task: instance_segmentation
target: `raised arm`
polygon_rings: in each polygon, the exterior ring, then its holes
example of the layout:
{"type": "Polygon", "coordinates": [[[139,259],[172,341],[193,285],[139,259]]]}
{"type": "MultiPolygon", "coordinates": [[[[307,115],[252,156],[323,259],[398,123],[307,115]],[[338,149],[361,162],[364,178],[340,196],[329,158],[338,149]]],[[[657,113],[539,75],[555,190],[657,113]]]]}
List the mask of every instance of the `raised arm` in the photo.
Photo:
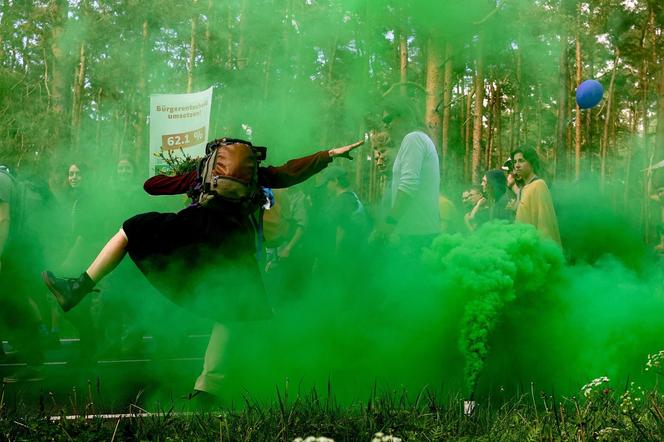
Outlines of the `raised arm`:
{"type": "Polygon", "coordinates": [[[184,194],[194,185],[196,178],[196,171],[192,171],[184,175],[171,176],[161,175],[157,175],[148,179],[144,184],[144,190],[151,195],[165,195],[184,194]]]}
{"type": "Polygon", "coordinates": [[[258,171],[258,181],[260,185],[272,188],[283,188],[292,186],[302,182],[324,169],[335,157],[342,157],[351,159],[350,152],[364,143],[364,141],[360,141],[349,145],[328,150],[320,151],[314,154],[300,158],[291,160],[281,166],[260,167],[258,171]]]}
{"type": "Polygon", "coordinates": [[[284,188],[292,186],[304,181],[324,169],[332,160],[327,149],[305,157],[290,160],[286,164],[279,166],[260,167],[258,171],[258,181],[260,185],[272,188],[284,188]]]}

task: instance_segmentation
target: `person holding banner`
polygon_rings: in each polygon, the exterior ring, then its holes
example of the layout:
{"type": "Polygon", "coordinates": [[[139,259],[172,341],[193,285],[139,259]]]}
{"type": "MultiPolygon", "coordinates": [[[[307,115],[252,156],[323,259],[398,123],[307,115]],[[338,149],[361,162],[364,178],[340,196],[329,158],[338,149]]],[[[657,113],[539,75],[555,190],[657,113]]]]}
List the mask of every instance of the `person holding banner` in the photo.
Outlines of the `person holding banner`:
{"type": "MultiPolygon", "coordinates": [[[[60,278],[48,271],[42,272],[42,279],[65,313],[74,307],[128,254],[148,280],[164,295],[177,304],[203,316],[218,322],[268,319],[272,315],[261,279],[256,254],[254,213],[266,202],[257,200],[252,208],[241,207],[231,204],[200,204],[196,194],[200,193],[201,175],[199,169],[176,176],[157,175],[147,180],[144,185],[146,192],[152,195],[188,194],[194,200],[190,206],[176,213],[151,212],[137,215],[125,221],[120,229],[106,244],[85,272],[76,278],[60,278]]],[[[300,183],[322,170],[337,157],[351,158],[349,153],[365,142],[360,141],[353,144],[319,152],[305,157],[291,160],[279,167],[257,166],[257,185],[270,188],[285,188],[300,183]]],[[[226,139],[209,142],[208,147],[218,145],[226,139]]]]}

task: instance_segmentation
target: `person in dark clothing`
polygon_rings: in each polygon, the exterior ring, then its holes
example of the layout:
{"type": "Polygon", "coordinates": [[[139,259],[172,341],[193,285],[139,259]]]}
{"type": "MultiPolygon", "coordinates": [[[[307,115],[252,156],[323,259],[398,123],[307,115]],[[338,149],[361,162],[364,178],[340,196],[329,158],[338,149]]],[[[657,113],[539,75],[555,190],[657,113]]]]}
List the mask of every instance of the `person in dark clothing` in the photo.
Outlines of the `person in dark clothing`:
{"type": "MultiPolygon", "coordinates": [[[[42,273],[42,278],[64,311],[68,311],[79,303],[103,277],[112,271],[127,254],[155,287],[164,295],[177,304],[215,321],[254,320],[267,319],[272,315],[261,279],[255,252],[255,232],[251,214],[230,205],[199,205],[193,204],[177,213],[165,213],[151,212],[137,215],[125,221],[119,231],[108,242],[87,270],[75,279],[60,278],[47,271],[42,273]]],[[[319,152],[309,156],[293,160],[280,167],[258,167],[258,185],[271,188],[289,187],[303,181],[322,170],[337,156],[350,158],[350,152],[364,142],[319,152]]],[[[198,171],[175,176],[158,175],[147,180],[143,188],[152,195],[190,194],[200,183],[198,171]]]]}
{"type": "MultiPolygon", "coordinates": [[[[70,272],[82,265],[87,256],[93,255],[102,244],[102,237],[97,234],[99,227],[96,217],[102,206],[99,200],[94,194],[94,172],[84,163],[77,159],[67,163],[64,186],[55,192],[58,202],[58,207],[52,219],[57,226],[56,233],[51,242],[51,248],[55,251],[52,262],[57,262],[57,269],[62,272],[70,272]]],[[[99,305],[99,296],[87,298],[84,307],[80,307],[68,319],[78,333],[80,340],[79,362],[93,362],[92,357],[96,354],[100,331],[95,312],[99,305]]],[[[51,305],[51,334],[56,343],[59,343],[61,315],[55,305],[51,305]]]]}
{"type": "Polygon", "coordinates": [[[513,217],[507,207],[509,202],[509,195],[507,192],[507,178],[502,170],[495,169],[487,171],[482,178],[481,184],[484,196],[484,203],[489,211],[489,219],[499,219],[513,221],[513,217]]]}
{"type": "Polygon", "coordinates": [[[464,216],[464,221],[469,232],[473,232],[482,224],[489,220],[489,211],[486,206],[486,200],[483,195],[481,186],[473,185],[468,191],[468,195],[467,200],[471,208],[464,216]]]}
{"type": "MultiPolygon", "coordinates": [[[[147,333],[146,327],[151,321],[147,319],[164,312],[155,311],[154,298],[145,295],[146,281],[142,274],[129,262],[124,262],[117,267],[112,274],[105,278],[98,311],[98,318],[104,326],[100,334],[103,339],[98,346],[102,355],[111,357],[118,353],[125,355],[140,356],[145,349],[143,336],[151,333],[156,342],[156,329],[147,333]],[[125,308],[131,302],[132,309],[125,308]],[[138,294],[143,295],[137,300],[138,294]]],[[[138,178],[138,170],[130,157],[120,156],[112,173],[109,177],[109,191],[105,201],[105,207],[99,212],[103,214],[103,239],[112,236],[117,230],[117,226],[133,215],[147,209],[154,201],[143,190],[141,185],[143,181],[138,178]]]]}
{"type": "Polygon", "coordinates": [[[324,174],[323,182],[329,194],[329,202],[327,214],[328,221],[333,228],[334,249],[332,254],[336,257],[337,261],[353,257],[357,260],[366,250],[366,245],[371,229],[367,211],[357,195],[351,188],[347,172],[339,167],[330,167],[324,174]]]}
{"type": "Polygon", "coordinates": [[[5,166],[0,166],[0,324],[3,334],[7,333],[28,366],[18,369],[13,373],[3,378],[4,383],[27,381],[36,381],[42,378],[40,370],[44,357],[45,335],[39,330],[43,325],[38,305],[40,300],[34,296],[40,291],[32,274],[35,265],[41,265],[44,261],[41,240],[45,233],[43,223],[50,208],[50,195],[39,185],[32,180],[18,179],[5,166]]]}

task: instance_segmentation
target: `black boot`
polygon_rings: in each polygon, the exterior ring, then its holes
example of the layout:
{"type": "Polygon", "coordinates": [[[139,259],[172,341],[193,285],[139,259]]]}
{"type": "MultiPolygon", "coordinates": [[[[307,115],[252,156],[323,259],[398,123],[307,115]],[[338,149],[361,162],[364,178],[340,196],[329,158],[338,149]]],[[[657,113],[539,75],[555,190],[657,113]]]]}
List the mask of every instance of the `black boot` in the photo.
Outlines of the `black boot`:
{"type": "Polygon", "coordinates": [[[54,296],[64,312],[68,311],[79,303],[85,295],[93,290],[95,283],[86,272],[82,273],[78,278],[58,278],[49,271],[44,271],[41,275],[44,282],[50,291],[54,296]]]}

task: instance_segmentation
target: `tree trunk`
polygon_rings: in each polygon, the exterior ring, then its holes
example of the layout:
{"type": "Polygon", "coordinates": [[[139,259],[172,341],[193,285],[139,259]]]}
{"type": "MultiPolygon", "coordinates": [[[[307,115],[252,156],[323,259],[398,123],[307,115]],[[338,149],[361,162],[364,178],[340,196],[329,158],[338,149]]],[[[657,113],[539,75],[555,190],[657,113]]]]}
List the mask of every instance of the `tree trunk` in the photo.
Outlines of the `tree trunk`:
{"type": "MultiPolygon", "coordinates": [[[[572,117],[576,104],[576,99],[568,99],[567,102],[566,114],[569,119],[564,130],[565,150],[564,158],[566,163],[564,168],[565,176],[570,178],[574,178],[574,170],[575,165],[574,158],[575,153],[574,150],[574,137],[573,132],[575,129],[571,123],[572,117]]],[[[575,78],[568,74],[568,94],[574,95],[575,87],[575,78]]]]}
{"type": "Polygon", "coordinates": [[[240,6],[239,17],[240,19],[238,29],[239,27],[239,32],[237,48],[236,54],[237,60],[236,65],[238,70],[242,70],[247,66],[248,60],[247,54],[245,52],[245,45],[246,11],[246,0],[242,0],[240,6]]]}
{"type": "Polygon", "coordinates": [[[523,94],[522,71],[522,57],[520,48],[516,48],[516,81],[517,87],[514,96],[515,139],[516,146],[520,146],[524,143],[522,130],[523,128],[523,94]]]}
{"type": "Polygon", "coordinates": [[[440,137],[441,117],[439,108],[440,98],[440,60],[439,51],[434,42],[434,39],[430,37],[427,44],[426,79],[426,108],[425,121],[428,132],[433,141],[435,146],[440,146],[440,137]]]}
{"type": "Polygon", "coordinates": [[[464,179],[467,180],[471,175],[471,153],[470,149],[471,137],[471,126],[472,104],[472,100],[474,93],[474,89],[472,89],[467,93],[466,100],[465,116],[463,124],[465,128],[464,137],[465,150],[464,161],[464,179]]]}
{"type": "Polygon", "coordinates": [[[327,66],[327,74],[326,78],[327,88],[330,93],[329,99],[330,101],[330,105],[328,117],[328,124],[325,125],[323,131],[324,137],[322,141],[322,145],[330,145],[335,136],[338,132],[338,118],[341,113],[337,111],[336,107],[338,100],[335,91],[335,84],[334,77],[337,53],[338,36],[333,39],[327,66]]]}
{"type": "Polygon", "coordinates": [[[486,146],[485,169],[491,169],[493,152],[495,117],[495,99],[494,76],[492,73],[489,77],[488,90],[487,122],[487,137],[486,146]]]}
{"type": "Polygon", "coordinates": [[[449,127],[450,123],[452,82],[452,57],[453,51],[451,43],[449,41],[446,45],[445,58],[446,56],[443,83],[443,103],[442,126],[441,153],[441,173],[442,182],[446,182],[448,174],[449,160],[449,138],[450,140],[449,127]]]}
{"type": "MultiPolygon", "coordinates": [[[[205,38],[205,45],[209,53],[211,50],[211,38],[210,23],[215,19],[213,9],[213,0],[208,0],[207,11],[207,18],[206,22],[204,40],[205,38]]],[[[212,60],[208,60],[208,62],[210,61],[212,60]]]]}
{"type": "Polygon", "coordinates": [[[408,56],[407,37],[403,31],[399,37],[399,48],[400,70],[400,95],[405,96],[407,92],[407,86],[406,88],[407,78],[408,56]]]}
{"type": "Polygon", "coordinates": [[[482,45],[483,36],[479,35],[478,47],[477,64],[475,82],[475,99],[473,129],[472,169],[471,176],[473,183],[477,183],[479,179],[480,168],[481,166],[480,162],[482,145],[481,146],[482,128],[483,107],[484,93],[484,81],[482,45]]]}
{"type": "Polygon", "coordinates": [[[516,147],[515,142],[515,113],[513,108],[512,107],[512,111],[509,116],[509,148],[510,152],[514,151],[516,147]]]}
{"type": "MultiPolygon", "coordinates": [[[[581,137],[582,119],[579,105],[576,103],[575,112],[575,178],[577,181],[580,177],[581,165],[581,137]]],[[[582,75],[581,52],[580,39],[577,31],[576,40],[576,88],[581,83],[582,75]]]]}
{"type": "Polygon", "coordinates": [[[68,72],[68,61],[61,44],[63,38],[65,23],[67,15],[67,3],[62,0],[55,1],[54,20],[54,24],[50,38],[50,47],[53,60],[51,64],[51,110],[55,119],[53,138],[58,147],[68,147],[68,139],[69,133],[65,118],[65,112],[68,95],[68,89],[66,79],[66,72],[68,72]]]}
{"type": "Polygon", "coordinates": [[[649,90],[648,85],[648,67],[648,60],[644,59],[641,71],[641,116],[643,123],[643,146],[644,152],[648,153],[648,127],[650,124],[648,117],[648,92],[649,90]]]}
{"type": "Polygon", "coordinates": [[[529,135],[527,122],[529,118],[530,107],[523,105],[522,108],[520,117],[519,121],[520,123],[520,127],[519,131],[520,135],[520,141],[519,145],[521,146],[529,144],[529,135]]]}
{"type": "Polygon", "coordinates": [[[101,146],[101,139],[102,117],[102,88],[100,87],[97,94],[96,101],[96,122],[95,143],[96,147],[101,146]]]}
{"type": "Polygon", "coordinates": [[[642,219],[644,239],[646,242],[650,242],[650,204],[647,203],[650,192],[650,188],[652,173],[653,172],[649,169],[653,161],[649,161],[648,137],[648,127],[649,123],[648,114],[648,61],[644,56],[641,72],[640,84],[642,85],[641,108],[643,131],[643,151],[645,154],[643,168],[648,168],[647,176],[643,184],[643,200],[641,212],[642,214],[642,219]]]}
{"type": "Polygon", "coordinates": [[[658,101],[656,139],[655,154],[655,161],[658,162],[664,160],[664,55],[660,62],[660,66],[658,84],[658,92],[657,97],[658,101]]]}
{"type": "MultiPolygon", "coordinates": [[[[225,66],[227,70],[233,70],[233,23],[232,2],[227,2],[227,48],[226,61],[225,66]]],[[[286,53],[288,53],[288,48],[287,44],[289,40],[285,34],[284,36],[284,48],[286,53]]],[[[288,8],[286,11],[286,17],[288,17],[288,8]]],[[[287,4],[290,2],[286,2],[287,4]]]]}
{"type": "Polygon", "coordinates": [[[604,125],[603,134],[600,143],[600,172],[601,180],[600,182],[602,190],[604,190],[605,182],[607,154],[609,139],[609,127],[611,120],[614,88],[617,65],[619,60],[619,49],[615,48],[615,56],[608,93],[604,125]]]}
{"type": "Polygon", "coordinates": [[[560,40],[561,45],[559,59],[558,86],[558,109],[556,135],[556,139],[554,153],[554,170],[566,170],[565,158],[566,150],[566,136],[568,128],[568,94],[569,68],[567,52],[568,27],[565,21],[563,21],[560,40]]]}
{"type": "Polygon", "coordinates": [[[9,7],[9,1],[2,1],[2,12],[0,15],[0,60],[5,60],[5,53],[4,49],[3,38],[5,30],[4,28],[8,13],[9,7]]]}
{"type": "MultiPolygon", "coordinates": [[[[594,142],[595,138],[595,134],[593,122],[593,116],[594,112],[592,107],[586,110],[586,120],[585,124],[586,128],[585,135],[587,151],[588,164],[587,168],[591,173],[594,172],[595,167],[595,147],[594,142]]],[[[592,48],[591,46],[588,51],[589,65],[589,78],[594,78],[594,56],[592,48]]]]}
{"type": "MultiPolygon", "coordinates": [[[[629,190],[631,182],[631,169],[632,157],[634,154],[634,148],[630,145],[628,149],[625,171],[624,198],[624,204],[626,208],[630,201],[630,194],[629,190]]],[[[637,132],[638,116],[638,106],[636,102],[630,102],[630,117],[629,126],[630,134],[634,139],[637,132]]]]}
{"type": "Polygon", "coordinates": [[[145,109],[145,99],[148,95],[146,80],[147,72],[147,66],[145,53],[148,46],[149,28],[147,18],[142,23],[142,37],[139,58],[139,69],[138,92],[139,102],[137,108],[137,120],[135,126],[135,136],[133,157],[137,165],[143,170],[147,169],[147,160],[149,163],[149,157],[145,156],[144,153],[149,153],[149,147],[145,135],[146,120],[145,109]]]}
{"type": "MultiPolygon", "coordinates": [[[[537,82],[537,92],[536,115],[536,148],[539,153],[541,151],[542,143],[542,118],[543,120],[542,111],[542,92],[541,83],[537,82]]],[[[555,177],[556,172],[555,168],[553,171],[554,177],[555,177]]]]}
{"type": "Polygon", "coordinates": [[[501,166],[506,158],[506,156],[503,151],[501,136],[502,116],[502,102],[501,97],[502,93],[501,84],[500,82],[496,82],[495,93],[495,103],[494,124],[495,130],[493,138],[494,140],[494,149],[496,152],[498,160],[498,165],[501,166]]]}
{"type": "Polygon", "coordinates": [[[86,61],[85,48],[85,42],[80,42],[79,59],[78,67],[75,71],[73,86],[72,99],[71,119],[72,141],[75,150],[78,150],[80,138],[80,123],[82,107],[82,97],[81,99],[85,74],[86,61]]]}
{"type": "MultiPolygon", "coordinates": [[[[187,67],[187,93],[191,93],[193,86],[193,73],[195,61],[196,51],[196,39],[197,17],[195,14],[191,19],[191,29],[190,48],[187,67]]],[[[198,0],[193,0],[194,7],[198,0]]]]}

